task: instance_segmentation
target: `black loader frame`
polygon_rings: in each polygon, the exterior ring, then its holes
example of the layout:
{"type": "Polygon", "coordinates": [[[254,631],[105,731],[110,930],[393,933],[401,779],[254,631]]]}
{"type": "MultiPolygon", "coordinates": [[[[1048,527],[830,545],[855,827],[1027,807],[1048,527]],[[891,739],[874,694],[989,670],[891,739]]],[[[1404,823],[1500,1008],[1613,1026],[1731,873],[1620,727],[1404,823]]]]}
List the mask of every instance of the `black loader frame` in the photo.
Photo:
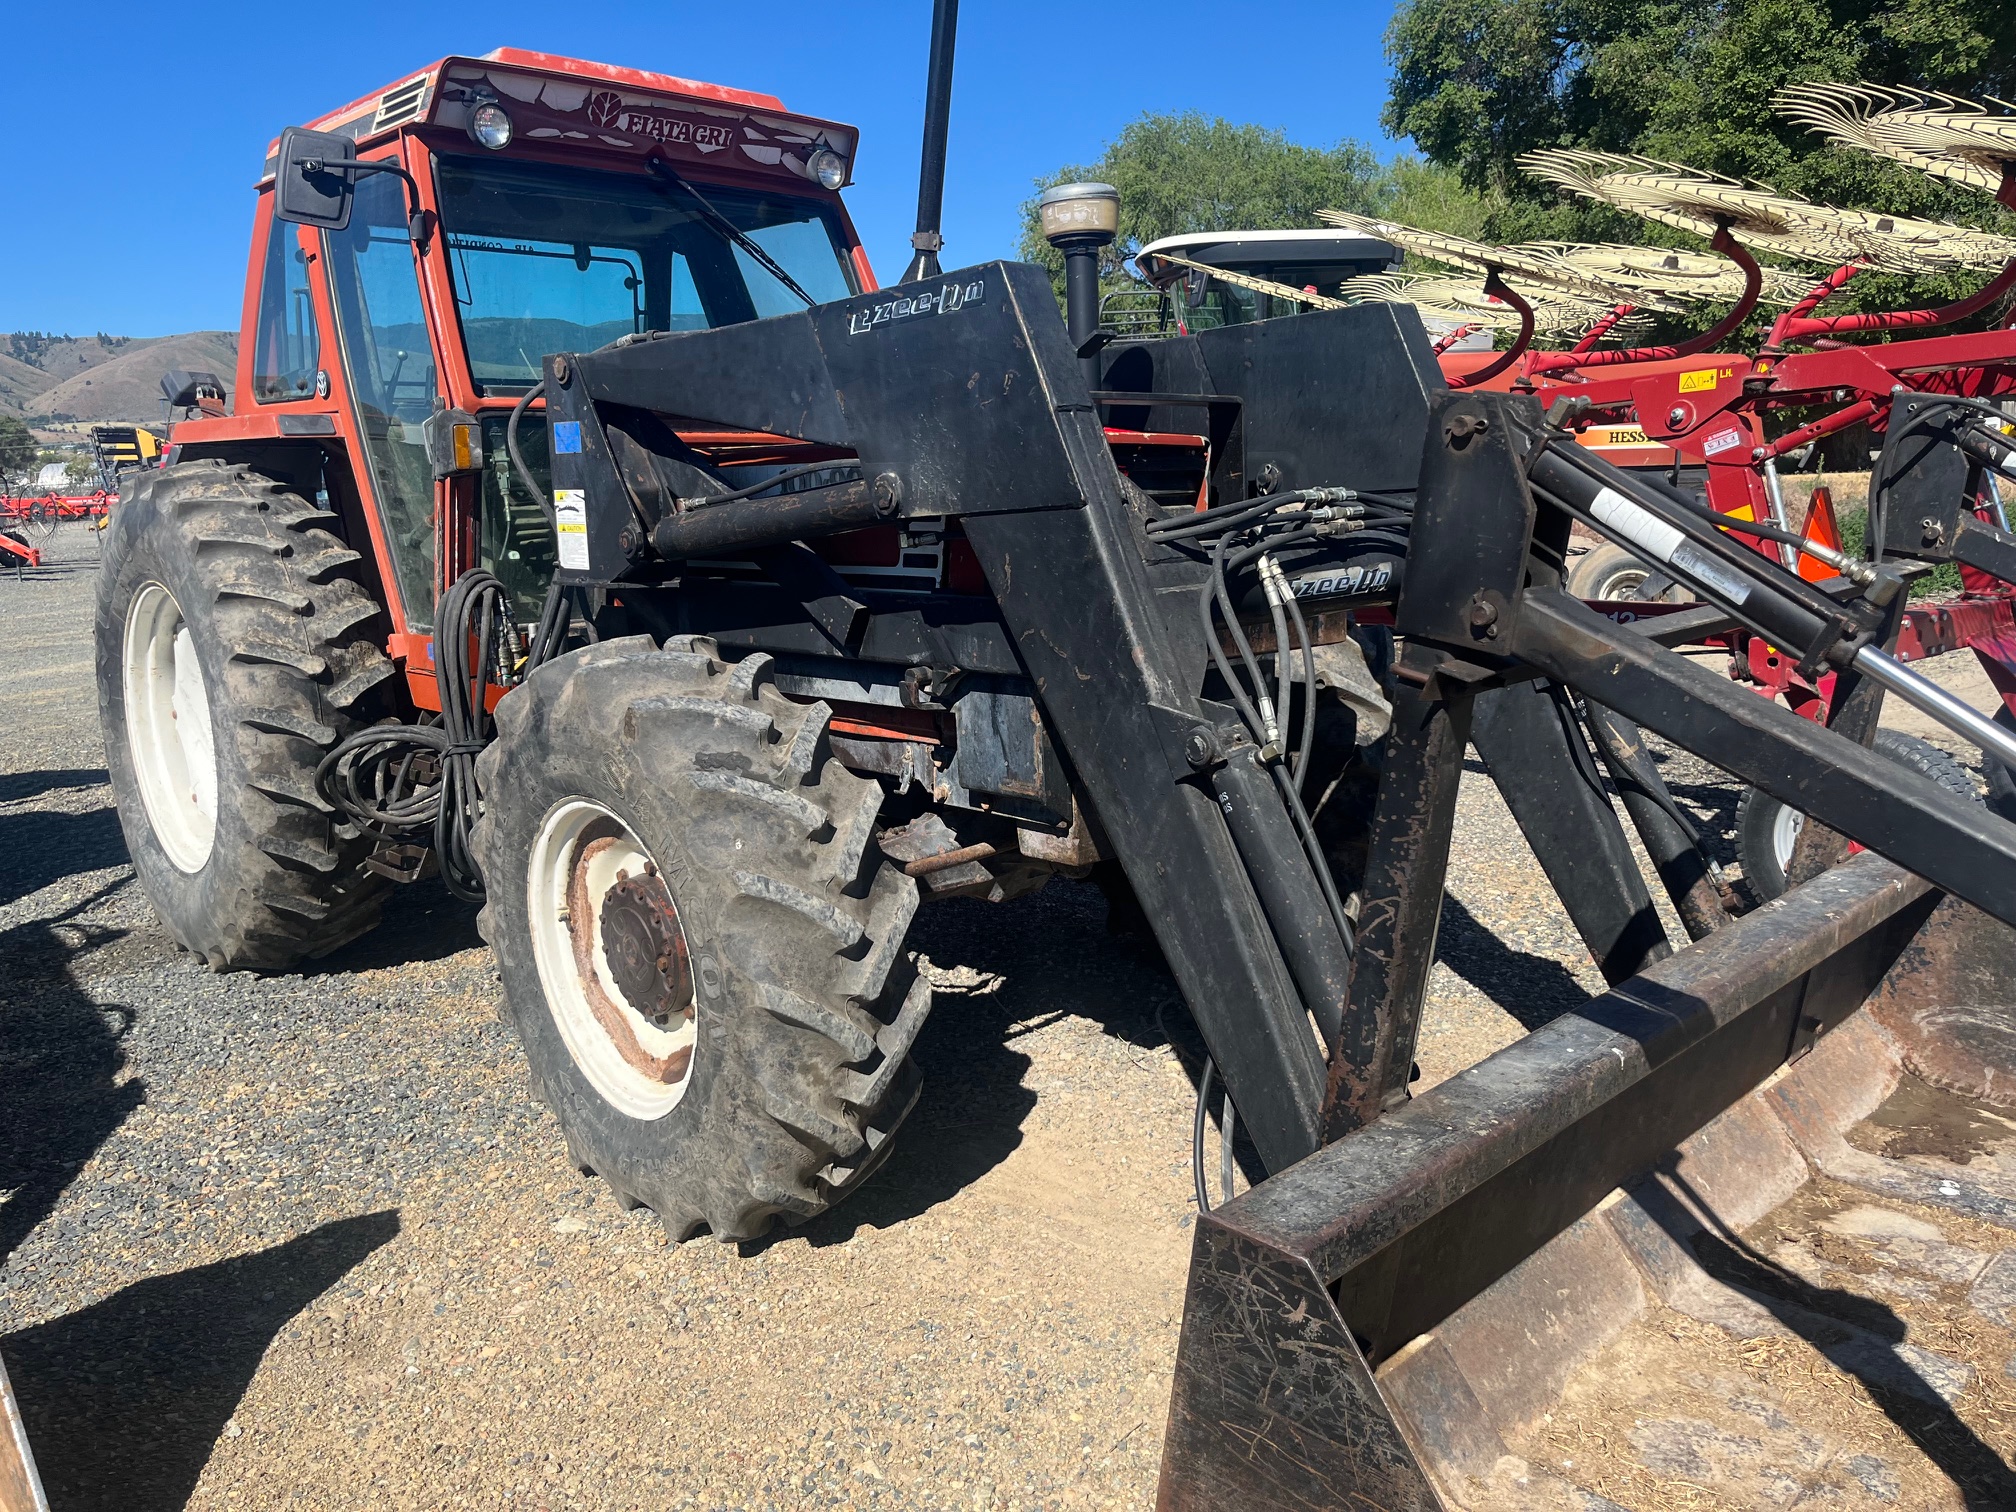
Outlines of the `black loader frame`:
{"type": "MultiPolygon", "coordinates": [[[[1313,866],[1230,708],[1204,697],[1208,653],[1197,631],[1197,591],[1206,574],[1191,556],[1147,541],[1146,524],[1172,515],[1122,478],[1102,425],[1101,409],[1149,410],[1148,430],[1198,429],[1200,414],[1230,413],[1238,442],[1214,451],[1213,493],[1233,503],[1248,496],[1247,468],[1310,487],[1345,477],[1362,487],[1411,487],[1437,370],[1412,312],[1367,307],[1328,323],[1287,321],[1159,343],[1138,390],[1094,396],[1067,341],[1047,279],[1035,267],[1001,263],[753,324],[547,361],[555,493],[582,500],[587,565],[558,581],[607,590],[642,627],[710,635],[726,654],[757,650],[867,683],[969,684],[943,701],[964,731],[968,700],[1018,697],[1040,733],[1045,762],[1070,773],[1060,818],[1087,812],[1151,919],[1186,923],[1157,933],[1267,1167],[1281,1170],[1318,1148],[1326,1072],[1314,1022],[1339,1023],[1349,963],[1341,936],[1319,911],[1313,866]],[[794,438],[848,457],[857,476],[787,496],[654,514],[652,505],[698,489],[669,424],[697,421],[794,438]],[[874,522],[957,523],[984,571],[989,594],[879,596],[844,582],[803,543],[874,522]],[[698,555],[755,558],[771,579],[757,584],[693,570],[698,555]],[[1331,415],[1362,413],[1369,423],[1340,434],[1331,415]],[[1341,374],[1327,360],[1340,344],[1359,358],[1341,374]]],[[[1349,539],[1303,554],[1313,576],[1324,562],[1364,565],[1349,539]]],[[[1375,553],[1383,582],[1390,597],[1393,560],[1375,553]]]]}
{"type": "MultiPolygon", "coordinates": [[[[879,688],[957,728],[956,751],[995,750],[991,813],[1019,826],[1027,856],[1111,857],[1126,871],[1271,1180],[1200,1220],[1161,1494],[1168,1507],[1437,1506],[1441,1503],[1372,1371],[1854,1012],[1906,949],[1937,897],[1876,856],[1818,875],[1855,841],[2000,921],[2016,920],[2016,829],[1869,752],[1884,687],[1921,697],[1884,654],[1904,597],[1894,568],[1811,586],[1733,542],[1684,500],[1572,447],[1529,398],[1447,392],[1412,309],[1371,306],[1105,348],[1089,378],[1040,269],[996,262],[772,320],[549,357],[544,367],[565,591],[606,597],[605,628],[708,635],[727,657],[765,651],[804,686],[879,688]],[[1256,733],[1213,638],[1246,633],[1197,612],[1215,570],[1180,532],[1292,494],[1311,523],[1275,554],[1305,645],[1345,635],[1349,611],[1397,601],[1393,709],[1354,920],[1324,905],[1336,891],[1275,739],[1256,733]],[[1406,1106],[1465,750],[1473,741],[1613,991],[1603,999],[1406,1106]],[[1641,725],[1813,816],[1794,869],[1820,880],[1756,915],[1735,920],[1707,859],[1643,752],[1641,725]],[[1702,606],[1635,627],[1613,623],[1562,592],[1562,560],[1576,519],[1661,555],[1702,606]],[[889,523],[969,542],[987,591],[884,594],[843,579],[808,542],[889,523]],[[1829,729],[1704,671],[1667,647],[1737,623],[1842,673],[1829,729]],[[826,461],[780,498],[750,499],[679,442],[675,431],[724,428],[792,439],[826,461]],[[1204,443],[1201,505],[1175,507],[1123,473],[1109,433],[1193,433],[1204,443]],[[1607,770],[1694,945],[1675,954],[1603,783],[1607,770]],[[1413,500],[1402,547],[1328,505],[1364,495],[1413,500]],[[994,747],[1006,710],[1024,736],[994,747]]],[[[1265,561],[1225,599],[1260,636],[1265,561]]]]}
{"type": "MultiPolygon", "coordinates": [[[[1426,1466],[1478,1459],[1467,1384],[1443,1361],[1411,1362],[1430,1410],[1396,1413],[1373,1371],[1428,1333],[1845,1021],[1882,983],[1905,993],[1955,967],[1927,963],[1940,944],[1925,928],[1939,894],[1868,855],[1753,915],[1701,928],[1701,874],[1647,822],[1640,834],[1697,945],[1671,958],[1662,929],[1625,980],[1590,932],[1576,892],[1614,863],[1550,851],[1548,824],[1566,817],[1559,792],[1515,793],[1492,743],[1553,748],[1545,717],[1506,718],[1506,699],[1537,708],[1577,695],[1611,732],[1641,724],[1821,820],[1808,870],[1844,853],[1843,833],[1946,888],[1975,924],[1962,930],[1983,1001],[2006,1001],[2016,968],[2006,921],[2016,914],[2010,827],[1867,753],[1881,691],[1865,681],[1838,700],[1832,729],[1817,726],[1706,671],[1664,646],[1737,617],[1718,604],[1631,627],[1618,626],[1559,590],[1564,532],[1603,491],[1659,507],[1633,480],[1553,442],[1530,400],[1445,394],[1434,401],[1398,627],[1404,640],[1344,1038],[1333,1060],[1324,1152],[1200,1219],[1160,1489],[1163,1507],[1443,1506],[1426,1466]],[[1428,983],[1465,735],[1474,739],[1614,987],[1612,992],[1399,1108],[1428,983]]],[[[1894,631],[1894,612],[1860,630],[1876,644],[1894,631]]],[[[1617,781],[1635,820],[1632,773],[1617,781]]]]}

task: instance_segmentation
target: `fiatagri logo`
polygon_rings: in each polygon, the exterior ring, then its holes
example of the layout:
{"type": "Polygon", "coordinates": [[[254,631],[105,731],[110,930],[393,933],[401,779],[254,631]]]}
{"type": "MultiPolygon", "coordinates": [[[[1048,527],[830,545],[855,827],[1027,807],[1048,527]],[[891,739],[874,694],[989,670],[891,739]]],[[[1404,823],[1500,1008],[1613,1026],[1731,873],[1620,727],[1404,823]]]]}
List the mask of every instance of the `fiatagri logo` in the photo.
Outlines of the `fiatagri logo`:
{"type": "Polygon", "coordinates": [[[628,105],[617,91],[605,90],[596,92],[589,97],[586,108],[590,124],[665,143],[692,145],[703,150],[725,149],[733,145],[733,134],[729,128],[715,123],[697,121],[682,113],[665,108],[628,105]]]}

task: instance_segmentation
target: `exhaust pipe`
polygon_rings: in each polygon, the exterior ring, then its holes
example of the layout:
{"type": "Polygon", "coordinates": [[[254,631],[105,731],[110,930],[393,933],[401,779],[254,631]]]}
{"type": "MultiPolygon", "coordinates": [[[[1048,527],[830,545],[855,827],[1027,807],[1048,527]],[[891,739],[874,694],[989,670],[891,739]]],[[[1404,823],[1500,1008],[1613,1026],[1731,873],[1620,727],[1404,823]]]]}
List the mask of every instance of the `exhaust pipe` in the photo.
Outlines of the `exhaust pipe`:
{"type": "Polygon", "coordinates": [[[941,224],[958,5],[956,0],[935,0],[931,37],[916,230],[912,237],[913,256],[901,279],[902,283],[939,277],[941,269],[937,254],[943,247],[941,224]]]}

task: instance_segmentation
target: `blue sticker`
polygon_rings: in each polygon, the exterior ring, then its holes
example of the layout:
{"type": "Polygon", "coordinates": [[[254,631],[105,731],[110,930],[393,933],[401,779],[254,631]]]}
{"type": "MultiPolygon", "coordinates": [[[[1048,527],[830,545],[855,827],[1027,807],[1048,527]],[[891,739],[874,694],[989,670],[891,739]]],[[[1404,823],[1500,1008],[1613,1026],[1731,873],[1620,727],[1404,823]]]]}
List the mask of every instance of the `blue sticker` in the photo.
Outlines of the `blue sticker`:
{"type": "Polygon", "coordinates": [[[560,454],[579,454],[582,450],[580,422],[557,422],[553,427],[554,450],[560,454]]]}

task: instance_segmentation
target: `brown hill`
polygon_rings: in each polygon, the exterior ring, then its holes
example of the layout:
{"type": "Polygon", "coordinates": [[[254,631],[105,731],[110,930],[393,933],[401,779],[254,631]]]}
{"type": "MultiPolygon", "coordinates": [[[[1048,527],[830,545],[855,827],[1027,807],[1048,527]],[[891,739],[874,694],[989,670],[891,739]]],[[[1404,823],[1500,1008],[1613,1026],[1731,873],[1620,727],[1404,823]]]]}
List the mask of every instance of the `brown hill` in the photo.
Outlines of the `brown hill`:
{"type": "Polygon", "coordinates": [[[0,413],[23,414],[24,405],[53,384],[51,379],[39,369],[0,350],[0,413]]]}
{"type": "Polygon", "coordinates": [[[0,411],[55,422],[160,421],[161,411],[160,376],[172,369],[210,370],[230,385],[235,369],[237,336],[230,332],[199,332],[159,338],[0,336],[0,411]]]}

